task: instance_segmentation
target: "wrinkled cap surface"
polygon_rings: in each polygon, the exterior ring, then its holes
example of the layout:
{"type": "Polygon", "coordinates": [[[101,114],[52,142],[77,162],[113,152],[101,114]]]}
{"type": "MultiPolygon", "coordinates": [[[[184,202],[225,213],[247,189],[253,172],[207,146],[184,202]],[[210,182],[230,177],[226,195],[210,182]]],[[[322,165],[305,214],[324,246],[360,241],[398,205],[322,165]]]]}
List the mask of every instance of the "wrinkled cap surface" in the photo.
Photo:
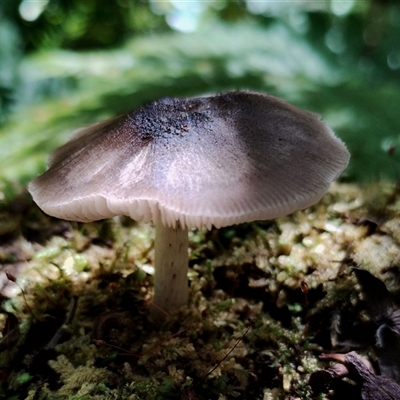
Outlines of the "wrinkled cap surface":
{"type": "Polygon", "coordinates": [[[247,221],[273,219],[310,206],[319,200],[348,164],[349,154],[345,146],[317,115],[299,109],[269,95],[241,91],[206,97],[184,99],[164,98],[127,114],[81,130],[66,144],[51,155],[48,169],[28,186],[34,200],[44,212],[63,219],[87,222],[124,214],[136,220],[156,223],[161,220],[164,224],[175,227],[178,220],[182,227],[222,227],[247,221]]]}

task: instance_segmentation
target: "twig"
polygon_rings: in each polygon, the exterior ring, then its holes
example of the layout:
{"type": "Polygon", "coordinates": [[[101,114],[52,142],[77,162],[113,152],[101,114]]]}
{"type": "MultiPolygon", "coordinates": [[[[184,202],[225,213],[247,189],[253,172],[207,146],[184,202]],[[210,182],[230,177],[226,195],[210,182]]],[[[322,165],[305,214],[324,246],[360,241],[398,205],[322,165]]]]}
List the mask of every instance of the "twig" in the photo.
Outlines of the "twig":
{"type": "Polygon", "coordinates": [[[250,325],[249,326],[243,334],[237,341],[235,344],[225,356],[219,361],[217,363],[202,379],[201,382],[204,382],[207,377],[225,360],[227,359],[227,358],[234,350],[238,345],[244,338],[250,330],[254,324],[255,322],[253,319],[249,318],[248,319],[250,323],[250,325]]]}
{"type": "Polygon", "coordinates": [[[57,331],[48,344],[47,343],[46,349],[51,349],[55,347],[59,342],[62,337],[67,330],[69,325],[72,321],[75,315],[77,307],[78,302],[78,298],[77,296],[73,296],[70,303],[65,321],[57,331]]]}

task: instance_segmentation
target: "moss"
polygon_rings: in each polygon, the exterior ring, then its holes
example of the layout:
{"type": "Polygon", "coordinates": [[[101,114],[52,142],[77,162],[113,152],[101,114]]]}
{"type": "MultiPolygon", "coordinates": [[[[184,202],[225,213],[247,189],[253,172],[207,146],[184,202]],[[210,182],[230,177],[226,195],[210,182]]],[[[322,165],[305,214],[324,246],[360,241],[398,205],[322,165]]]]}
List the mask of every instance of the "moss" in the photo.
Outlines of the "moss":
{"type": "Polygon", "coordinates": [[[25,294],[13,283],[9,282],[9,298],[3,299],[3,308],[14,314],[19,327],[17,340],[4,347],[0,356],[7,382],[2,384],[5,398],[34,399],[180,399],[189,389],[200,399],[235,398],[283,399],[287,396],[314,399],[307,382],[310,374],[321,367],[318,354],[330,351],[344,336],[335,330],[334,315],[341,320],[355,321],[364,319],[355,279],[347,265],[361,265],[387,281],[392,290],[400,292],[396,276],[399,245],[396,219],[388,219],[373,231],[358,221],[370,211],[367,204],[363,210],[364,192],[356,187],[336,185],[319,205],[268,224],[249,224],[224,231],[195,231],[191,235],[190,305],[169,318],[163,329],[157,329],[148,322],[147,316],[152,294],[151,266],[153,262],[153,228],[145,225],[121,223],[116,219],[104,223],[85,225],[68,224],[61,229],[54,229],[60,222],[41,215],[46,241],[39,243],[30,241],[20,230],[2,249],[6,259],[18,247],[18,259],[24,260],[24,268],[16,274],[25,294]],[[75,298],[79,299],[71,319],[67,319],[75,298]],[[308,290],[302,292],[301,281],[307,282],[308,290]],[[55,336],[58,340],[49,347],[55,336]]]}

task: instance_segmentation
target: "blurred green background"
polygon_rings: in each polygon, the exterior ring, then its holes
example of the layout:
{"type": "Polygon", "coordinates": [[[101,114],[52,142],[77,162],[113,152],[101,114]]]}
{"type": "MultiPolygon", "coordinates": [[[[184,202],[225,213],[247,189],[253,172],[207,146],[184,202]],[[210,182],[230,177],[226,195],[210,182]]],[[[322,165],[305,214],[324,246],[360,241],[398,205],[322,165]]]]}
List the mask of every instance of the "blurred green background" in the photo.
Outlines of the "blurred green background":
{"type": "Polygon", "coordinates": [[[366,182],[400,178],[400,2],[384,0],[253,1],[241,0],[234,1],[120,0],[0,0],[0,194],[7,197],[15,185],[23,185],[44,169],[48,152],[65,142],[73,129],[129,110],[162,96],[191,96],[234,89],[251,89],[274,94],[298,106],[319,113],[347,144],[352,154],[351,164],[342,179],[366,182]]]}

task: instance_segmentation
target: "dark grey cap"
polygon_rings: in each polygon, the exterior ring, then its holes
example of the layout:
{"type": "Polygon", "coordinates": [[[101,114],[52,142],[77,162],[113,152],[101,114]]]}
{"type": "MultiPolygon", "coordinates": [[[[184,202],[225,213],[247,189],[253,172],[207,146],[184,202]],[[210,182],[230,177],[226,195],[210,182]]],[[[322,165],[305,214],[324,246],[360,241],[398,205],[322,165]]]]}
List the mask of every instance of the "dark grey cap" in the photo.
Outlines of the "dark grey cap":
{"type": "Polygon", "coordinates": [[[346,167],[350,156],[344,144],[317,115],[297,108],[269,95],[240,91],[208,97],[181,99],[165,98],[122,116],[81,130],[65,145],[52,154],[47,171],[35,179],[29,186],[33,199],[44,212],[62,219],[81,221],[91,221],[124,214],[136,220],[155,223],[160,220],[168,226],[175,226],[178,220],[182,227],[222,227],[247,221],[273,219],[307,207],[317,202],[346,167]]]}

